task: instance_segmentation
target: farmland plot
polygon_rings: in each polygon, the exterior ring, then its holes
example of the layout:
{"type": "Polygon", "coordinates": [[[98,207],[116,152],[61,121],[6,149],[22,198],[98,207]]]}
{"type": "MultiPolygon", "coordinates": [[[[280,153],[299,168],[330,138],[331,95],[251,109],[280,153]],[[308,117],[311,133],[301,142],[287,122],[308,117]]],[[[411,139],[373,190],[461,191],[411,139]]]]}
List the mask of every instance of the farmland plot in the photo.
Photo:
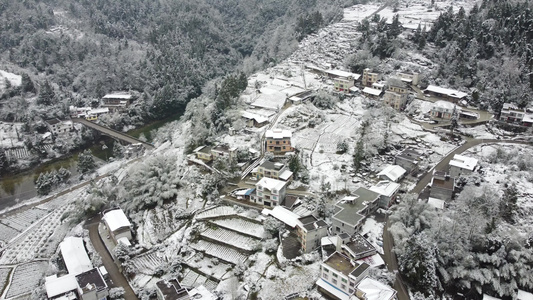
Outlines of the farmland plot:
{"type": "Polygon", "coordinates": [[[257,243],[255,239],[242,235],[232,231],[220,228],[216,229],[208,228],[206,231],[202,232],[201,236],[226,244],[242,249],[250,251],[253,250],[257,243]]]}
{"type": "MultiPolygon", "coordinates": [[[[28,262],[40,256],[47,257],[43,254],[42,249],[50,249],[49,245],[54,242],[57,243],[63,238],[55,234],[61,224],[60,219],[61,215],[66,211],[71,209],[73,205],[69,205],[54,211],[22,235],[16,239],[13,243],[8,246],[0,260],[0,264],[11,264],[28,262]],[[51,236],[56,236],[53,242],[50,238],[51,236]]],[[[62,229],[66,229],[64,225],[62,229]]]]}
{"type": "Polygon", "coordinates": [[[193,256],[187,260],[186,264],[191,267],[220,280],[222,280],[224,276],[229,272],[227,271],[232,269],[232,265],[222,262],[218,258],[214,258],[210,259],[204,257],[199,253],[197,253],[193,256]]]}
{"type": "Polygon", "coordinates": [[[27,229],[30,225],[34,223],[43,217],[48,213],[41,209],[35,208],[31,208],[20,213],[6,218],[1,221],[2,223],[15,229],[22,232],[27,229]]]}
{"type": "Polygon", "coordinates": [[[20,234],[20,231],[16,230],[13,228],[8,226],[1,223],[0,224],[0,240],[6,243],[19,234],[20,234]]]}
{"type": "Polygon", "coordinates": [[[154,274],[155,270],[160,266],[167,263],[167,260],[162,257],[155,252],[145,254],[141,255],[132,259],[132,263],[134,267],[137,272],[145,274],[150,275],[154,274]]]}
{"type": "Polygon", "coordinates": [[[47,267],[47,262],[31,262],[26,264],[20,265],[16,267],[14,273],[11,284],[6,295],[6,298],[10,298],[27,294],[32,292],[38,285],[40,280],[44,275],[45,271],[47,267]]]}
{"type": "Polygon", "coordinates": [[[213,223],[221,227],[233,230],[241,233],[259,238],[264,238],[264,227],[260,224],[255,223],[242,218],[230,218],[210,221],[213,223]]]}
{"type": "Polygon", "coordinates": [[[0,294],[1,296],[4,290],[7,285],[7,282],[9,274],[12,269],[13,268],[0,268],[0,294]]]}
{"type": "Polygon", "coordinates": [[[233,207],[225,206],[216,206],[218,207],[210,208],[208,209],[198,213],[196,216],[197,219],[204,219],[213,218],[237,214],[237,213],[233,207]]]}
{"type": "Polygon", "coordinates": [[[198,251],[205,251],[206,254],[210,256],[216,257],[224,261],[234,264],[238,264],[239,262],[243,262],[247,259],[247,255],[236,250],[222,245],[217,244],[202,240],[201,240],[196,243],[191,245],[192,248],[198,251]]]}
{"type": "Polygon", "coordinates": [[[203,285],[209,290],[213,290],[217,288],[218,282],[212,280],[192,270],[188,270],[190,271],[186,274],[181,282],[182,285],[185,286],[197,287],[203,285]]]}

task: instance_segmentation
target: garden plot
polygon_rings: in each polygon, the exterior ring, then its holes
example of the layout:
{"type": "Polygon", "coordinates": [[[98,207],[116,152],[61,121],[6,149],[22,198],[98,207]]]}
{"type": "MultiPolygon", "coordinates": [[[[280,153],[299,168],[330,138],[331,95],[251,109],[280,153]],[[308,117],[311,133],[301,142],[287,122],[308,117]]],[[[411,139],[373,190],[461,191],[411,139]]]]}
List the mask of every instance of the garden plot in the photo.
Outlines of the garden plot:
{"type": "Polygon", "coordinates": [[[187,265],[213,277],[222,280],[224,276],[229,272],[227,271],[232,269],[232,265],[221,262],[218,258],[205,258],[201,253],[197,253],[187,260],[187,265]]]}
{"type": "Polygon", "coordinates": [[[31,208],[20,213],[6,218],[1,221],[2,223],[15,229],[22,232],[23,231],[30,227],[30,225],[37,221],[47,214],[47,212],[41,209],[35,208],[31,208]]]}
{"type": "Polygon", "coordinates": [[[31,293],[34,289],[38,287],[40,281],[44,275],[46,269],[49,263],[46,262],[31,262],[26,264],[20,265],[15,268],[13,277],[7,293],[5,297],[10,298],[20,296],[31,293]]]}
{"type": "Polygon", "coordinates": [[[38,205],[37,208],[49,211],[53,211],[59,208],[63,207],[68,203],[72,202],[76,199],[79,198],[80,195],[85,192],[86,188],[80,188],[76,190],[64,195],[57,197],[52,200],[42,204],[38,205]]]}
{"type": "Polygon", "coordinates": [[[209,228],[200,234],[201,236],[206,238],[236,247],[244,250],[251,251],[256,247],[258,241],[254,239],[229,230],[220,228],[216,229],[209,228]]]}
{"type": "Polygon", "coordinates": [[[206,254],[210,256],[216,257],[222,260],[233,264],[237,264],[246,261],[248,255],[240,252],[232,248],[221,245],[203,240],[200,240],[196,243],[191,245],[192,248],[198,251],[205,251],[205,255],[206,254]]]}
{"type": "Polygon", "coordinates": [[[201,212],[197,213],[196,218],[197,219],[205,219],[214,218],[232,215],[236,215],[237,211],[232,207],[226,206],[218,206],[213,208],[209,208],[201,212]]]}
{"type": "Polygon", "coordinates": [[[1,223],[0,224],[0,240],[6,243],[21,233],[20,231],[16,230],[11,227],[5,225],[1,223]]]}
{"type": "Polygon", "coordinates": [[[209,221],[221,227],[225,228],[242,233],[247,235],[252,236],[259,238],[263,238],[265,231],[263,225],[255,223],[239,217],[234,217],[236,218],[231,218],[215,220],[209,221]]]}
{"type": "Polygon", "coordinates": [[[159,254],[155,252],[144,254],[134,258],[131,261],[134,267],[137,272],[145,274],[150,275],[154,274],[155,270],[160,266],[167,263],[167,260],[159,255],[159,254]]]}
{"type": "Polygon", "coordinates": [[[197,287],[203,285],[209,290],[214,290],[218,286],[218,282],[209,279],[203,275],[196,272],[192,270],[188,270],[190,271],[186,274],[181,282],[182,286],[197,287]]]}
{"type": "Polygon", "coordinates": [[[46,252],[50,252],[52,248],[61,241],[66,232],[66,225],[61,226],[60,216],[66,211],[72,209],[72,205],[68,205],[56,210],[51,213],[45,218],[33,226],[26,232],[9,245],[0,259],[0,264],[11,264],[28,262],[38,257],[46,257],[46,252]]]}
{"type": "Polygon", "coordinates": [[[7,281],[9,277],[9,275],[12,270],[12,268],[0,268],[0,296],[3,294],[4,290],[7,286],[7,281]]]}

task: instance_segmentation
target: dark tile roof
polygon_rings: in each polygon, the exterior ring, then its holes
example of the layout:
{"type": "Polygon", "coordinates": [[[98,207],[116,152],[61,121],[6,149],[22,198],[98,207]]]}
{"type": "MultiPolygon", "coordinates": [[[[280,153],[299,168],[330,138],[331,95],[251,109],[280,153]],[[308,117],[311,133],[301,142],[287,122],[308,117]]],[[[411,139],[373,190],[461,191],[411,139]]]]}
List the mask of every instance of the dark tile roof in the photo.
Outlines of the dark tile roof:
{"type": "Polygon", "coordinates": [[[96,268],[95,268],[75,276],[78,283],[79,287],[83,289],[89,285],[95,285],[97,290],[102,290],[106,288],[107,288],[107,284],[105,282],[98,269],[96,268]]]}
{"type": "Polygon", "coordinates": [[[169,280],[171,281],[162,280],[156,283],[158,289],[160,290],[164,297],[164,300],[177,300],[182,299],[186,296],[188,296],[188,293],[186,289],[181,287],[181,286],[176,279],[169,280]]]}

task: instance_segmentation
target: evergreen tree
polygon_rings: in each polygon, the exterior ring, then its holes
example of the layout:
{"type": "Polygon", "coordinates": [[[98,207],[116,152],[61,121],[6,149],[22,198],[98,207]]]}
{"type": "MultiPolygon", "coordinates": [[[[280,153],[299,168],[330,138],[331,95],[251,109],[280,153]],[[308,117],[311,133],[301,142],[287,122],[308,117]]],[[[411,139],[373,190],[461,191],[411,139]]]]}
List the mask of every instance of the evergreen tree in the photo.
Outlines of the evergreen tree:
{"type": "Polygon", "coordinates": [[[55,94],[53,90],[53,89],[48,81],[45,81],[39,92],[39,95],[37,100],[37,104],[48,106],[54,103],[55,101],[55,94]]]}
{"type": "Polygon", "coordinates": [[[120,159],[124,157],[124,148],[119,142],[115,141],[113,145],[113,156],[118,159],[120,159]]]}
{"type": "Polygon", "coordinates": [[[0,147],[0,175],[5,174],[6,174],[9,169],[9,161],[8,159],[5,151],[4,148],[0,147]]]}
{"type": "Polygon", "coordinates": [[[400,34],[402,30],[400,21],[399,20],[399,15],[397,14],[396,13],[393,17],[391,26],[390,27],[388,31],[389,38],[395,38],[400,34]]]}
{"type": "Polygon", "coordinates": [[[297,179],[299,174],[302,169],[301,163],[298,155],[294,154],[296,155],[292,155],[289,159],[289,168],[292,173],[293,171],[294,178],[297,179]]]}
{"type": "Polygon", "coordinates": [[[33,82],[29,76],[28,74],[24,73],[21,76],[21,88],[23,92],[29,92],[34,93],[35,91],[35,87],[33,82]]]}
{"type": "Polygon", "coordinates": [[[93,155],[92,157],[92,152],[89,150],[85,150],[85,151],[79,154],[78,161],[78,167],[77,165],[78,170],[81,174],[85,174],[90,172],[94,170],[96,168],[96,164],[93,155]]]}
{"type": "Polygon", "coordinates": [[[514,225],[516,212],[518,208],[517,202],[518,198],[518,195],[516,187],[517,186],[511,185],[504,190],[504,194],[500,200],[500,215],[505,221],[514,225]]]}
{"type": "Polygon", "coordinates": [[[53,185],[52,179],[48,173],[40,173],[39,177],[35,183],[37,189],[37,193],[40,195],[47,195],[51,192],[53,185]]]}

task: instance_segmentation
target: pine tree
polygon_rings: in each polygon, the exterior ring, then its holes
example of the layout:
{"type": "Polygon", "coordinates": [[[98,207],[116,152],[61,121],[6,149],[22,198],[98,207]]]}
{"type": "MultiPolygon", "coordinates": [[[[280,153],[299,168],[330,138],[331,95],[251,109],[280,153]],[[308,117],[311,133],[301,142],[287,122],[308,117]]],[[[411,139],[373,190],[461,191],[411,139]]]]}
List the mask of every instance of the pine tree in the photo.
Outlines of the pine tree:
{"type": "Polygon", "coordinates": [[[292,155],[289,160],[289,168],[292,173],[293,171],[294,178],[298,178],[298,174],[299,174],[302,168],[300,160],[298,156],[299,155],[292,155]]]}
{"type": "Polygon", "coordinates": [[[35,183],[37,189],[37,193],[40,195],[48,195],[52,189],[53,185],[53,183],[48,173],[40,173],[39,177],[35,183]]]}
{"type": "Polygon", "coordinates": [[[48,81],[45,81],[40,91],[39,90],[39,95],[37,100],[37,104],[48,106],[54,103],[55,101],[55,94],[52,87],[51,86],[48,81]]]}
{"type": "Polygon", "coordinates": [[[28,74],[24,73],[21,76],[21,87],[23,92],[29,92],[34,93],[35,91],[35,87],[33,82],[29,76],[28,74]]]}
{"type": "Polygon", "coordinates": [[[426,234],[423,232],[412,236],[407,242],[404,253],[399,258],[399,270],[417,291],[420,291],[427,295],[434,293],[439,285],[437,274],[437,270],[436,247],[426,234]]]}
{"type": "Polygon", "coordinates": [[[89,150],[85,150],[85,151],[79,154],[78,161],[78,167],[77,165],[78,170],[81,174],[85,174],[90,172],[94,170],[96,168],[96,164],[92,155],[92,152],[89,150]]]}
{"type": "Polygon", "coordinates": [[[514,224],[515,220],[515,215],[518,208],[517,201],[518,199],[516,186],[512,185],[504,189],[504,194],[500,200],[500,215],[505,221],[509,223],[514,224]]]}

